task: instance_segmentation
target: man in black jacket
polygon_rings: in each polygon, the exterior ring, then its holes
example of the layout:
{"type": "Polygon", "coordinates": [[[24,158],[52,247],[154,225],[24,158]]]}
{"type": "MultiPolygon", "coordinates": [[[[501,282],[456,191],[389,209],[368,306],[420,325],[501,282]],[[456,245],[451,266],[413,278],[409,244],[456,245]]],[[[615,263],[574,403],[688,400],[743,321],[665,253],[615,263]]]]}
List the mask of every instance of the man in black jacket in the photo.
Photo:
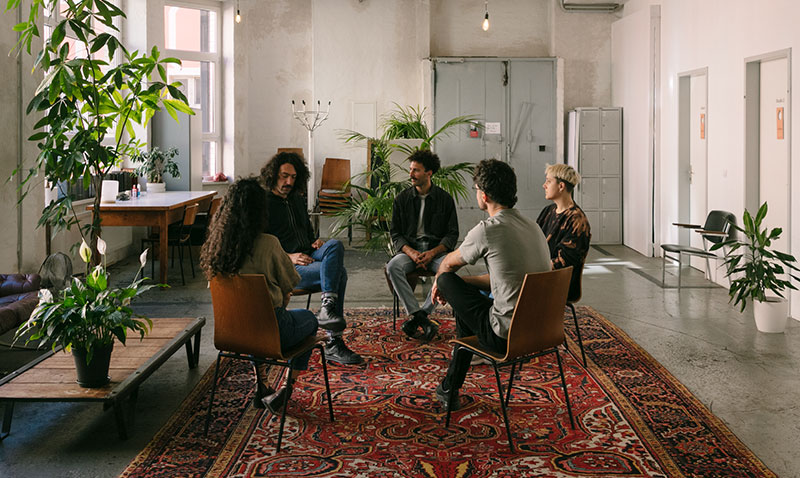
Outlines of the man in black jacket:
{"type": "Polygon", "coordinates": [[[438,326],[427,317],[435,308],[429,293],[423,306],[420,306],[405,275],[417,269],[436,272],[445,254],[453,250],[458,238],[458,224],[455,202],[449,194],[431,182],[431,177],[440,167],[440,161],[437,155],[428,150],[421,150],[414,153],[408,158],[410,165],[409,173],[412,186],[398,194],[394,201],[391,229],[391,236],[396,254],[387,265],[387,271],[395,291],[410,317],[402,324],[402,330],[410,337],[415,336],[418,328],[422,328],[421,340],[428,341],[433,339],[438,331],[438,326]]]}
{"type": "Polygon", "coordinates": [[[262,180],[267,190],[268,223],[266,233],[276,236],[302,278],[297,287],[301,289],[321,290],[322,301],[318,317],[319,326],[328,331],[329,341],[325,350],[327,360],[343,364],[358,364],[363,362],[363,358],[348,348],[341,337],[346,324],[343,314],[343,304],[347,281],[347,274],[343,263],[344,247],[340,241],[332,239],[327,241],[315,237],[306,207],[305,195],[309,178],[309,171],[302,157],[295,153],[283,152],[274,156],[261,170],[262,180]]]}

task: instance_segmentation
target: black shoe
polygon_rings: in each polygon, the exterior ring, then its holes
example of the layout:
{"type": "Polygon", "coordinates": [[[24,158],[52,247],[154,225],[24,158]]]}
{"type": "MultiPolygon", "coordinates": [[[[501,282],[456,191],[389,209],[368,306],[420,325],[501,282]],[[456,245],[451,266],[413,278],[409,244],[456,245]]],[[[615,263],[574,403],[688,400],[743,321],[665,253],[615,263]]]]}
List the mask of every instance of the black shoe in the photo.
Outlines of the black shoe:
{"type": "Polygon", "coordinates": [[[363,358],[358,354],[349,349],[340,337],[336,337],[329,342],[325,347],[325,354],[327,362],[335,362],[344,365],[353,365],[360,364],[364,362],[363,358]]]}
{"type": "Polygon", "coordinates": [[[264,406],[273,414],[277,415],[281,413],[285,404],[287,396],[287,388],[283,386],[278,392],[274,392],[267,396],[262,399],[263,406],[264,406]]]}
{"type": "Polygon", "coordinates": [[[332,297],[324,297],[321,303],[321,307],[318,316],[319,327],[334,332],[339,332],[344,330],[346,326],[346,323],[343,317],[336,312],[336,300],[332,297]]]}
{"type": "Polygon", "coordinates": [[[266,396],[274,394],[276,392],[269,386],[267,386],[260,382],[257,382],[257,389],[255,394],[252,400],[252,407],[259,409],[264,409],[265,406],[262,400],[266,396]]]}
{"type": "Polygon", "coordinates": [[[417,315],[411,315],[401,326],[401,330],[409,337],[413,338],[416,334],[419,326],[419,321],[417,315]]]}
{"type": "Polygon", "coordinates": [[[436,387],[435,393],[436,397],[446,411],[449,407],[451,411],[456,411],[460,409],[460,401],[458,391],[455,392],[454,400],[452,405],[448,405],[450,391],[444,389],[441,383],[436,387]]]}
{"type": "Polygon", "coordinates": [[[422,335],[420,339],[425,342],[429,342],[434,339],[438,332],[438,325],[434,322],[426,318],[426,322],[423,322],[421,326],[422,328],[422,335]]]}

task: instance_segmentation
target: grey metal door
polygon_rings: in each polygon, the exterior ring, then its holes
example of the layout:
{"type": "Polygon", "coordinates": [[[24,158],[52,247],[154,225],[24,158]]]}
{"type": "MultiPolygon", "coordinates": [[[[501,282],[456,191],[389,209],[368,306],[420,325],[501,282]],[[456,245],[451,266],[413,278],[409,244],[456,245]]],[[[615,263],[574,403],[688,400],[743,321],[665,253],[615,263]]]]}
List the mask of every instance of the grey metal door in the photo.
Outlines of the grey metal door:
{"type": "MultiPolygon", "coordinates": [[[[457,133],[437,141],[435,148],[444,165],[466,162],[476,163],[483,159],[493,158],[505,161],[513,166],[518,178],[518,208],[528,217],[535,219],[547,202],[543,196],[544,169],[546,164],[556,162],[556,102],[555,59],[434,59],[434,105],[435,127],[438,128],[454,116],[472,114],[480,117],[486,128],[476,135],[463,128],[457,133]]],[[[458,204],[459,225],[461,238],[486,214],[477,208],[475,199],[471,193],[469,199],[458,204]]]]}

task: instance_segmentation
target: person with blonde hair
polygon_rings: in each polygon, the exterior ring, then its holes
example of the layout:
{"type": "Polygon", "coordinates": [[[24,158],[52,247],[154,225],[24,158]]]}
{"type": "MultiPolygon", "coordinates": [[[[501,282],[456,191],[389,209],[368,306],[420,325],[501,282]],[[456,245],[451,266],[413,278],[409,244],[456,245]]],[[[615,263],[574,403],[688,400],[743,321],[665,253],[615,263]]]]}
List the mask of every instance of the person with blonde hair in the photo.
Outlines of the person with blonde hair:
{"type": "Polygon", "coordinates": [[[581,177],[571,166],[564,164],[551,164],[545,169],[546,179],[543,185],[546,199],[554,202],[543,209],[536,221],[541,228],[546,238],[550,252],[553,270],[573,266],[573,270],[570,285],[569,297],[577,297],[583,265],[587,256],[591,237],[591,231],[589,221],[580,207],[574,202],[573,193],[574,187],[580,183],[581,177]]]}

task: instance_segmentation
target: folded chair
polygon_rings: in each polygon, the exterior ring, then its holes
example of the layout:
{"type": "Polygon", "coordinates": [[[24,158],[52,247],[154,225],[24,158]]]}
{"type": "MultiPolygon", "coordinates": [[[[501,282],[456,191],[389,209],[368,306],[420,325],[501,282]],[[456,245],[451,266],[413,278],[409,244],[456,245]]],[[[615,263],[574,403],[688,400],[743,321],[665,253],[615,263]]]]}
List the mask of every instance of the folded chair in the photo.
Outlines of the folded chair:
{"type": "MultiPolygon", "coordinates": [[[[320,189],[317,193],[317,211],[319,215],[328,216],[335,215],[338,211],[347,207],[351,193],[349,189],[346,185],[350,178],[350,160],[346,159],[330,158],[326,158],[323,167],[320,189]]],[[[348,224],[348,238],[350,244],[352,241],[352,227],[348,224]]]]}
{"type": "MultiPolygon", "coordinates": [[[[511,394],[516,366],[533,358],[553,353],[556,357],[570,422],[574,430],[575,426],[570,403],[561,358],[557,347],[565,342],[564,325],[564,314],[572,271],[572,267],[550,271],[526,275],[513,314],[508,336],[507,349],[504,355],[482,348],[476,335],[449,341],[454,345],[453,358],[462,347],[489,361],[493,367],[504,421],[511,451],[515,453],[507,411],[507,407],[511,394]],[[508,387],[504,396],[498,368],[511,365],[511,369],[508,387]]],[[[452,386],[449,402],[454,403],[456,388],[452,386]]],[[[448,406],[445,427],[449,427],[451,410],[448,406]]]]}
{"type": "Polygon", "coordinates": [[[665,287],[665,267],[667,259],[678,262],[678,282],[677,289],[681,290],[681,276],[683,255],[693,256],[705,258],[706,262],[706,272],[710,277],[710,259],[717,259],[718,255],[708,250],[708,243],[715,244],[734,237],[737,231],[729,225],[737,223],[735,215],[726,211],[714,210],[709,212],[705,223],[702,227],[694,224],[674,223],[672,224],[685,229],[693,229],[703,237],[703,249],[677,244],[662,244],[662,287],[665,287]],[[670,257],[670,253],[675,255],[670,257]]]}
{"type": "Polygon", "coordinates": [[[320,349],[330,420],[334,420],[330,388],[323,344],[314,335],[310,336],[289,351],[282,352],[278,325],[267,287],[265,276],[258,274],[244,274],[225,277],[218,275],[211,279],[210,285],[214,315],[214,345],[219,351],[216,363],[213,384],[207,412],[204,434],[207,434],[211,419],[211,412],[218,379],[220,361],[222,357],[288,368],[286,381],[287,397],[281,413],[276,452],[280,451],[287,407],[292,395],[293,380],[291,372],[292,361],[313,348],[320,349]]]}

